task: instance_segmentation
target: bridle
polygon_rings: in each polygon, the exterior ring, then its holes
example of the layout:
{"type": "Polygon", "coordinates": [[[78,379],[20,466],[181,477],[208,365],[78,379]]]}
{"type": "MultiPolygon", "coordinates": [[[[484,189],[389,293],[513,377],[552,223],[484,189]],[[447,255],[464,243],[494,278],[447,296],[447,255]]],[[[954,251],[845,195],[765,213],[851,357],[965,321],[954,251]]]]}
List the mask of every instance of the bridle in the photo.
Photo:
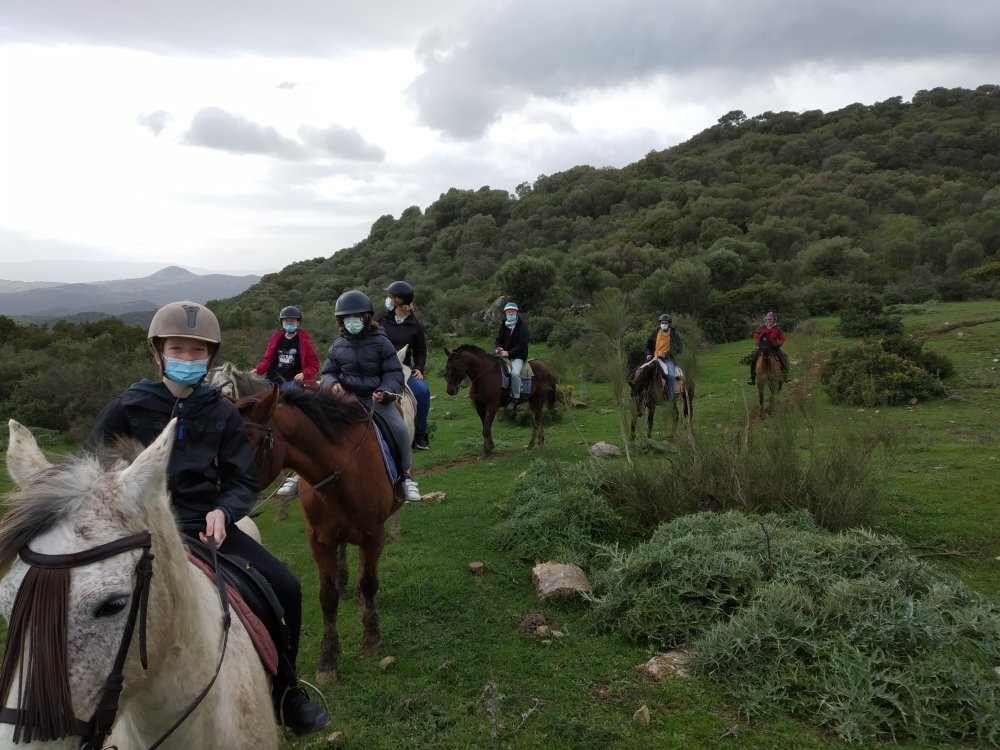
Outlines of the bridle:
{"type": "MultiPolygon", "coordinates": [[[[137,576],[131,599],[131,605],[122,638],[111,670],[105,681],[104,689],[93,715],[88,722],[73,716],[68,721],[70,733],[81,737],[80,750],[96,750],[102,748],[117,715],[119,698],[122,691],[124,663],[131,643],[137,622],[139,623],[140,659],[143,669],[147,669],[146,632],[148,596],[152,570],[151,536],[148,530],[76,553],[51,555],[34,552],[26,547],[20,551],[20,558],[31,567],[43,570],[66,570],[100,561],[134,549],[143,549],[137,567],[137,576]]],[[[14,724],[14,743],[18,742],[22,730],[26,731],[26,740],[30,742],[32,727],[25,727],[26,713],[23,708],[4,708],[0,712],[0,722],[14,724]]]]}
{"type": "MultiPolygon", "coordinates": [[[[369,410],[363,403],[359,402],[368,414],[365,429],[360,438],[352,450],[348,462],[345,466],[334,469],[328,476],[304,490],[289,496],[283,496],[282,500],[289,503],[322,487],[327,484],[340,478],[354,460],[373,426],[373,409],[369,410]]],[[[251,464],[251,470],[257,477],[274,445],[274,430],[272,424],[272,418],[270,415],[266,423],[262,423],[244,418],[245,428],[261,430],[264,434],[259,446],[255,451],[251,464]]],[[[258,509],[249,515],[253,518],[263,512],[261,507],[265,501],[258,505],[258,509]]]]}
{"type": "MultiPolygon", "coordinates": [[[[142,554],[137,564],[137,576],[131,599],[131,605],[117,653],[100,699],[90,720],[86,722],[74,716],[69,718],[69,734],[81,737],[80,750],[109,750],[104,744],[116,719],[124,680],[123,673],[125,661],[133,638],[137,622],[139,626],[139,656],[142,669],[148,669],[146,633],[149,589],[153,571],[152,567],[151,534],[146,530],[108,543],[75,553],[55,555],[37,553],[25,547],[19,553],[22,560],[31,567],[43,570],[71,569],[103,560],[134,549],[142,549],[142,554]]],[[[219,658],[212,678],[181,714],[148,749],[155,750],[191,715],[212,688],[220,672],[227,648],[231,619],[228,595],[223,578],[218,566],[217,550],[213,537],[208,537],[212,567],[223,610],[223,635],[219,658]]],[[[0,711],[0,723],[15,724],[13,742],[18,743],[26,718],[24,709],[3,707],[0,711]]],[[[31,728],[27,727],[26,741],[30,741],[31,728]]]]}

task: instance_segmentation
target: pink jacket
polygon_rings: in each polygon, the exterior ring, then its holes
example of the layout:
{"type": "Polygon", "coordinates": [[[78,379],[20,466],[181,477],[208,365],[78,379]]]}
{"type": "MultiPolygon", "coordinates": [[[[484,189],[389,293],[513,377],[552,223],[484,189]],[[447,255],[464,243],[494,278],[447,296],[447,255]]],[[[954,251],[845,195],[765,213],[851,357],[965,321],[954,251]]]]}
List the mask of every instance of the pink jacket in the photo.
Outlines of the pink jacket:
{"type": "MultiPolygon", "coordinates": [[[[300,357],[302,365],[302,373],[307,381],[314,381],[320,367],[319,359],[311,343],[311,339],[304,329],[297,329],[301,348],[300,357]]],[[[254,368],[254,372],[260,375],[266,375],[274,363],[277,346],[279,341],[285,334],[284,330],[279,330],[272,335],[269,341],[268,346],[261,362],[254,368]]]]}

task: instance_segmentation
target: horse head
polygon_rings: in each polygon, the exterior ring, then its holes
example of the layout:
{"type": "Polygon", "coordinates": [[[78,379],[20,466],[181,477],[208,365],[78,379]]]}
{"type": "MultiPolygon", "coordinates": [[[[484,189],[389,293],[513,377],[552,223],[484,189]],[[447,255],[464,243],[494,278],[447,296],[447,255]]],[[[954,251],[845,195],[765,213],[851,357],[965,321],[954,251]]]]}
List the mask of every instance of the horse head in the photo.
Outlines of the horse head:
{"type": "Polygon", "coordinates": [[[281,469],[282,457],[275,452],[274,429],[274,417],[279,401],[279,386],[273,385],[269,390],[241,398],[235,404],[244,422],[245,429],[253,452],[252,468],[262,486],[269,484],[281,469]]]}
{"type": "Polygon", "coordinates": [[[762,333],[758,338],[758,347],[762,356],[768,358],[772,356],[774,352],[773,342],[768,333],[762,333]]]}
{"type": "Polygon", "coordinates": [[[457,394],[461,384],[467,375],[467,367],[463,359],[462,352],[458,350],[454,351],[450,351],[445,347],[446,360],[445,377],[447,394],[453,396],[457,394]]]}
{"type": "MultiPolygon", "coordinates": [[[[107,704],[111,684],[140,688],[143,673],[134,654],[141,650],[145,659],[145,632],[139,633],[143,649],[128,649],[152,570],[149,550],[169,528],[176,535],[166,484],[166,471],[175,432],[173,421],[128,467],[120,461],[110,470],[94,456],[84,456],[55,467],[48,462],[29,431],[11,419],[7,467],[18,488],[9,496],[8,511],[0,522],[0,608],[9,625],[7,646],[0,672],[0,691],[8,708],[2,720],[15,725],[12,735],[0,730],[0,748],[11,742],[49,741],[48,747],[79,747],[73,736],[89,737],[95,722],[109,731],[114,712],[98,721],[98,704],[107,704]]],[[[117,710],[118,698],[115,692],[112,708],[117,710]]],[[[95,742],[104,743],[98,732],[95,742]]]]}

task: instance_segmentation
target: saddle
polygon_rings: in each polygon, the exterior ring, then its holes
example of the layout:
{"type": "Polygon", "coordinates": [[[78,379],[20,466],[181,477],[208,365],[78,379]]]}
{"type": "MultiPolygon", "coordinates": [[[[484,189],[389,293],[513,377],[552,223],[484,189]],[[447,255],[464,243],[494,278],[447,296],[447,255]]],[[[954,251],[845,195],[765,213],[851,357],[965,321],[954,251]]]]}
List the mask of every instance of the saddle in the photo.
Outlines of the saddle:
{"type": "Polygon", "coordinates": [[[395,486],[404,478],[401,466],[401,447],[396,439],[393,431],[384,417],[372,410],[372,420],[382,453],[387,473],[391,483],[395,486]]]}
{"type": "MultiPolygon", "coordinates": [[[[269,583],[250,563],[236,556],[217,553],[219,571],[225,583],[231,606],[244,625],[265,667],[272,676],[278,675],[280,671],[294,681],[294,670],[285,657],[289,641],[288,629],[283,620],[284,612],[269,583]]],[[[215,582],[209,547],[195,537],[185,534],[185,544],[190,562],[215,582]]]]}
{"type": "MultiPolygon", "coordinates": [[[[675,365],[675,382],[674,393],[679,394],[683,392],[684,388],[684,373],[681,367],[675,365]]],[[[633,376],[633,382],[638,374],[643,368],[651,366],[656,366],[659,370],[659,366],[655,358],[644,363],[637,368],[633,376]]],[[[658,374],[664,379],[664,391],[666,388],[666,375],[662,373],[662,368],[658,374]]]]}
{"type": "MultiPolygon", "coordinates": [[[[521,390],[522,396],[530,395],[532,391],[533,371],[530,364],[531,360],[525,360],[520,373],[521,381],[521,390]]],[[[497,356],[501,373],[501,387],[508,390],[510,386],[510,358],[497,356]]]]}

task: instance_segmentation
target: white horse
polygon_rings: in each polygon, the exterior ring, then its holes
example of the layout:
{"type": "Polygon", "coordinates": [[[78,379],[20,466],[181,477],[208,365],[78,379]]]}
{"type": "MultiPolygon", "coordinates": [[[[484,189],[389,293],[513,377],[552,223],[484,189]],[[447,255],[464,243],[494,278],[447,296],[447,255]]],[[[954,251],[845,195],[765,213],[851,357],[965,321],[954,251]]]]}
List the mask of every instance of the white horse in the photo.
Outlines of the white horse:
{"type": "Polygon", "coordinates": [[[239,618],[232,617],[227,642],[218,588],[189,562],[172,513],[166,483],[166,470],[175,431],[173,423],[128,466],[107,469],[89,455],[52,467],[27,429],[11,420],[7,466],[19,489],[8,498],[8,511],[0,522],[0,608],[9,624],[7,651],[0,674],[0,689],[5,707],[0,715],[0,748],[13,748],[18,730],[20,743],[42,748],[149,748],[173,727],[162,748],[277,749],[278,739],[269,678],[239,618]],[[115,719],[113,709],[105,724],[114,726],[107,744],[99,734],[87,744],[80,743],[116,669],[116,656],[124,660],[120,671],[124,682],[115,719]],[[146,604],[139,570],[153,566],[146,604]]]}

